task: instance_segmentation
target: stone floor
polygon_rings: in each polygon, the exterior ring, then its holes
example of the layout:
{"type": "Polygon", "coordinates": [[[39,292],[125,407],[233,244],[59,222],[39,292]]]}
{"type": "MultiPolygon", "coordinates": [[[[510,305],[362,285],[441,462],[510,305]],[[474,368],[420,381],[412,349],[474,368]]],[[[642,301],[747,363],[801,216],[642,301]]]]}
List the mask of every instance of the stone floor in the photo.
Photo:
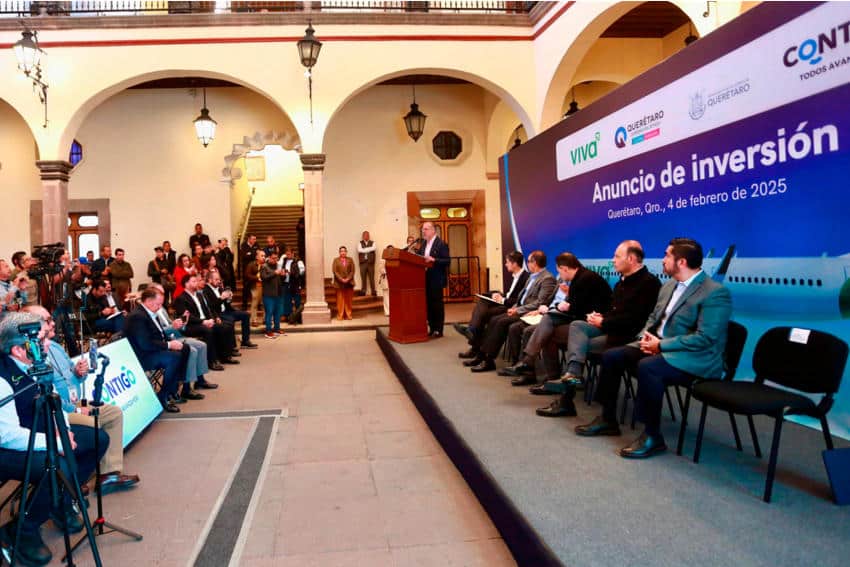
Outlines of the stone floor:
{"type": "MultiPolygon", "coordinates": [[[[145,534],[142,542],[133,542],[116,533],[97,538],[104,565],[191,566],[206,542],[206,537],[257,423],[257,417],[219,416],[185,419],[192,414],[264,409],[282,412],[273,429],[263,465],[242,529],[230,564],[252,566],[497,566],[515,564],[500,536],[467,485],[441,449],[383,359],[371,331],[344,332],[295,333],[273,340],[258,338],[260,349],[244,352],[240,365],[209,376],[222,386],[201,401],[187,403],[178,419],[159,419],[126,453],[125,471],[142,475],[142,485],[125,493],[109,495],[104,500],[107,519],[145,534]]],[[[42,529],[59,565],[61,539],[49,523],[42,529]]],[[[93,564],[86,548],[75,557],[80,565],[93,564]]],[[[209,564],[228,565],[225,556],[209,564]]]]}

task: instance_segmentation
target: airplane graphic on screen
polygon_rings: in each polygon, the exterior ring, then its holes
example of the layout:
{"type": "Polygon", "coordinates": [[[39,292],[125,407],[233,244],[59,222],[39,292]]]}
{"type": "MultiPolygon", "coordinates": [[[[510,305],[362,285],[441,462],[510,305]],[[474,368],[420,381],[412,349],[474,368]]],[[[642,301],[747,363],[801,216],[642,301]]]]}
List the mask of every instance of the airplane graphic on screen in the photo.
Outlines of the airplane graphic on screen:
{"type": "MultiPolygon", "coordinates": [[[[808,320],[850,319],[850,254],[832,257],[759,258],[737,257],[735,245],[731,245],[717,258],[710,249],[703,261],[703,268],[712,278],[728,287],[732,295],[734,312],[747,313],[766,318],[808,320]]],[[[613,288],[619,278],[610,259],[590,259],[581,261],[585,266],[603,276],[613,288]]],[[[662,272],[662,262],[660,258],[646,258],[644,262],[648,269],[663,282],[670,278],[662,272]]]]}

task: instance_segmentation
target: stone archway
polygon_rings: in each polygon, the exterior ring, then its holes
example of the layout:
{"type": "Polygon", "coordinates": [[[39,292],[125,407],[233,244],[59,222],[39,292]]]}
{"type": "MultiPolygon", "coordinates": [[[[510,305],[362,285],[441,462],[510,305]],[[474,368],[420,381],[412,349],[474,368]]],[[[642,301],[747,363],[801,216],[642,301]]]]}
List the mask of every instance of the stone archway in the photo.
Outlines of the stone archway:
{"type": "Polygon", "coordinates": [[[244,171],[235,165],[238,160],[244,157],[251,151],[260,151],[268,145],[279,145],[285,150],[303,153],[299,138],[291,132],[266,131],[264,134],[258,131],[251,136],[244,136],[242,142],[233,144],[231,153],[224,157],[225,166],[222,171],[222,177],[229,180],[232,189],[235,181],[243,177],[244,171]]]}

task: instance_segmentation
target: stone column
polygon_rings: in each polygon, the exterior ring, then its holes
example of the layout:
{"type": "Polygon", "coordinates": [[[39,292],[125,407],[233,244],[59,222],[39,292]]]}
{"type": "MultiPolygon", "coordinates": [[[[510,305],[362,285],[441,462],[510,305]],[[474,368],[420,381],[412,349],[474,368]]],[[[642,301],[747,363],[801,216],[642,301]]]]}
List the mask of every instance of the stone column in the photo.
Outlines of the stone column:
{"type": "Polygon", "coordinates": [[[42,242],[33,244],[44,244],[61,243],[64,247],[67,243],[68,229],[68,190],[69,174],[73,166],[67,161],[57,160],[53,161],[35,161],[39,169],[42,182],[42,242]]]}
{"type": "Polygon", "coordinates": [[[325,154],[301,154],[300,158],[304,175],[304,191],[305,229],[307,297],[302,316],[304,324],[312,324],[329,323],[331,314],[325,298],[324,279],[324,238],[323,215],[322,178],[325,160],[325,154]]]}

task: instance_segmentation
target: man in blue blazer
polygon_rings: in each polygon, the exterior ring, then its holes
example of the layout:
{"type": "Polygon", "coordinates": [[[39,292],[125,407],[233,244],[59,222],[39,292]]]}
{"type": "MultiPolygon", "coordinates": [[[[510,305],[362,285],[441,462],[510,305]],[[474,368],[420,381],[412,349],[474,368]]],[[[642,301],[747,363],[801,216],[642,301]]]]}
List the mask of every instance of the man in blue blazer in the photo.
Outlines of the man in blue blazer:
{"type": "Polygon", "coordinates": [[[626,346],[607,350],[603,355],[597,399],[603,406],[603,414],[590,423],[576,427],[575,432],[580,436],[621,435],[616,417],[617,400],[622,373],[627,369],[638,372],[638,388],[636,404],[637,416],[645,425],[645,431],[631,444],[620,451],[621,456],[627,458],[645,458],[666,451],[666,445],[660,431],[660,423],[664,391],[669,384],[689,385],[696,377],[719,378],[722,374],[727,325],[731,315],[732,305],[729,291],[702,271],[703,248],[696,241],[686,238],[676,238],[670,241],[663,259],[663,270],[671,279],[662,286],[655,306],[638,340],[626,346]]]}
{"type": "Polygon", "coordinates": [[[425,258],[427,264],[425,278],[427,316],[430,336],[437,338],[443,336],[445,313],[443,301],[443,290],[447,285],[447,269],[450,263],[449,248],[436,234],[436,230],[433,222],[425,222],[422,227],[423,242],[417,253],[425,258]]]}

